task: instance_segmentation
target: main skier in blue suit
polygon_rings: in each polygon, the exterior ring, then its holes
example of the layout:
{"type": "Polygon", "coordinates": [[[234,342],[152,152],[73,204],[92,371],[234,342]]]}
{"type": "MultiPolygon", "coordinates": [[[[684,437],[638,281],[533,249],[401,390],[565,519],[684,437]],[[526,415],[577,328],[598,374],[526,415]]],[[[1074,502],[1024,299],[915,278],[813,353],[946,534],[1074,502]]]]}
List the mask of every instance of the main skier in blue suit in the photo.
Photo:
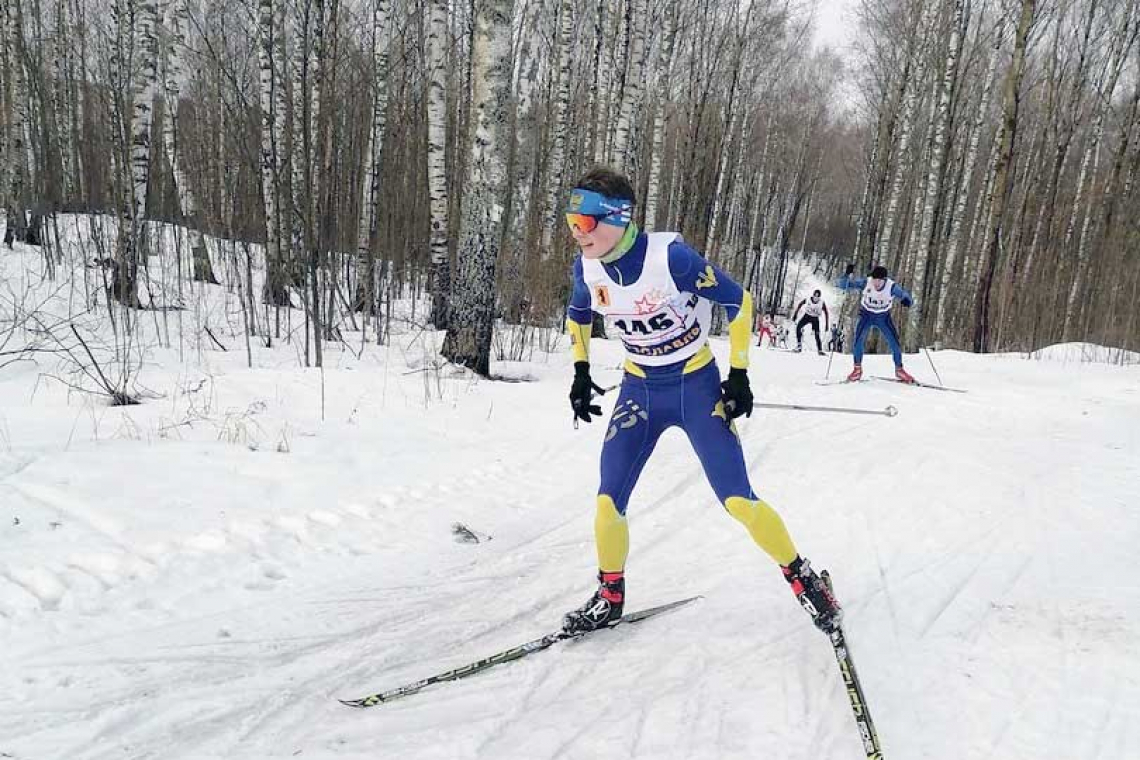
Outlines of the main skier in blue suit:
{"type": "Polygon", "coordinates": [[[888,277],[888,270],[883,266],[874,266],[868,278],[852,278],[855,265],[848,265],[844,276],[837,281],[837,286],[844,290],[862,290],[860,310],[852,347],[854,367],[847,379],[850,383],[862,379],[862,362],[866,338],[872,328],[879,330],[886,339],[894,360],[896,378],[901,382],[914,383],[915,379],[904,369],[898,332],[890,316],[890,310],[894,300],[898,299],[904,307],[909,307],[914,303],[910,293],[888,277]]]}
{"type": "Polygon", "coordinates": [[[678,233],[643,233],[632,220],[635,197],[631,181],[611,169],[595,168],[577,181],[566,209],[566,220],[581,254],[573,263],[573,289],[566,318],[576,370],[569,397],[575,418],[587,422],[603,413],[592,397],[599,388],[591,381],[588,347],[594,313],[601,313],[620,332],[626,353],[624,376],[602,449],[594,528],[599,569],[597,591],[583,606],[566,615],[563,628],[573,633],[613,625],[622,617],[625,589],[624,571],[629,548],[626,508],[638,478],[663,431],[675,425],[686,432],[718,500],[730,515],[743,524],[756,544],[780,565],[792,591],[818,627],[828,633],[839,625],[841,612],[830,591],[806,561],[800,557],[779,514],[753,492],[733,419],[752,412],[753,400],[747,373],[753,314],[750,294],[686,243],[678,233]],[[707,340],[713,303],[724,306],[729,322],[730,369],[723,383],[707,340]]]}

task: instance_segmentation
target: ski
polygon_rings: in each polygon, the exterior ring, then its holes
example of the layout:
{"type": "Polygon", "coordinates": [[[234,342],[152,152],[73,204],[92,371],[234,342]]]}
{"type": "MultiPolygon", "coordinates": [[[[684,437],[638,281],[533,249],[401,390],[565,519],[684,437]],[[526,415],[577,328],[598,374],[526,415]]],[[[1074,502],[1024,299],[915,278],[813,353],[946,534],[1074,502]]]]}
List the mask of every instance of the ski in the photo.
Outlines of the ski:
{"type": "Polygon", "coordinates": [[[814,385],[823,386],[831,386],[842,385],[857,384],[863,382],[868,382],[870,378],[863,378],[859,380],[850,380],[844,379],[832,380],[816,381],[814,385]]]}
{"type": "MultiPolygon", "coordinates": [[[[851,654],[846,642],[841,624],[829,636],[851,706],[855,721],[859,729],[867,760],[882,760],[883,757],[877,734],[851,654]]],[[[825,569],[821,574],[821,577],[834,594],[832,582],[829,574],[825,569]]]]}
{"type": "Polygon", "coordinates": [[[893,417],[899,413],[895,406],[888,406],[881,410],[877,409],[868,409],[841,407],[817,406],[790,404],[768,403],[755,403],[754,406],[765,408],[804,411],[811,411],[871,415],[879,415],[893,417]]]}
{"type": "MultiPolygon", "coordinates": [[[[343,705],[359,708],[366,708],[414,694],[433,684],[462,679],[487,670],[495,666],[516,660],[549,648],[558,642],[581,638],[595,631],[572,633],[557,631],[448,671],[405,685],[357,699],[339,700],[343,705]]],[[[702,597],[695,596],[634,612],[623,616],[613,627],[624,624],[635,623],[688,604],[702,597]]]]}
{"type": "Polygon", "coordinates": [[[911,382],[906,382],[896,378],[881,376],[874,376],[875,379],[879,380],[899,383],[905,385],[911,385],[922,388],[959,393],[967,393],[967,390],[925,383],[919,381],[911,382]]]}

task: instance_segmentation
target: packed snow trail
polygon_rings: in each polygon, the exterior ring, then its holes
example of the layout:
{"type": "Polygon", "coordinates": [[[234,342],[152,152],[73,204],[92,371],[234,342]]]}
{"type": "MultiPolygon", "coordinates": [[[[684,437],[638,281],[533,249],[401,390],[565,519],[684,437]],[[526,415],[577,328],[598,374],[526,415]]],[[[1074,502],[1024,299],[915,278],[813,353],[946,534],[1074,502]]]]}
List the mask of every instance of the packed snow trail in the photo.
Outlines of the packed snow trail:
{"type": "MultiPolygon", "coordinates": [[[[799,609],[775,567],[717,504],[683,435],[667,432],[632,498],[628,605],[636,609],[700,593],[702,601],[608,636],[587,639],[368,711],[348,710],[336,701],[409,682],[547,632],[593,590],[593,498],[604,423],[571,429],[566,397],[571,371],[562,353],[499,368],[531,383],[474,382],[465,374],[407,374],[420,350],[405,340],[361,356],[329,354],[322,422],[318,374],[297,368],[292,349],[255,350],[253,371],[237,353],[205,352],[206,367],[187,369],[172,351],[156,350],[142,377],[165,398],[128,409],[103,408],[23,363],[0,372],[0,753],[23,760],[50,758],[567,758],[854,760],[864,757],[829,644],[799,609]],[[454,521],[493,537],[476,545],[454,541],[454,521]]],[[[929,393],[886,382],[819,387],[827,358],[754,349],[752,379],[759,401],[823,406],[898,407],[897,418],[762,409],[738,423],[756,489],[780,511],[804,555],[836,574],[847,629],[887,758],[1058,760],[1140,757],[1140,595],[1135,548],[1140,542],[1140,368],[939,352],[934,356],[945,381],[969,394],[929,393]]],[[[593,343],[599,384],[616,383],[619,346],[593,343]]],[[[890,357],[869,356],[868,372],[887,372],[890,357]]]]}

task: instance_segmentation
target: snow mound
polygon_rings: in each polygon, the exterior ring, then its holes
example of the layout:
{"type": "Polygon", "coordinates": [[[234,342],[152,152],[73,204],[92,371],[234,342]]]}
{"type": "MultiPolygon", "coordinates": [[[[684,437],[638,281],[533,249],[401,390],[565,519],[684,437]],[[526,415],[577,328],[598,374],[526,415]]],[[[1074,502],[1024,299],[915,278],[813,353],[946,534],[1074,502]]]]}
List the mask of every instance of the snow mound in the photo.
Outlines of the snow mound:
{"type": "Polygon", "coordinates": [[[1036,360],[1057,361],[1061,362],[1102,363],[1121,365],[1140,364],[1140,353],[1123,349],[1082,342],[1070,342],[1048,346],[1030,353],[1028,357],[1036,360]]]}

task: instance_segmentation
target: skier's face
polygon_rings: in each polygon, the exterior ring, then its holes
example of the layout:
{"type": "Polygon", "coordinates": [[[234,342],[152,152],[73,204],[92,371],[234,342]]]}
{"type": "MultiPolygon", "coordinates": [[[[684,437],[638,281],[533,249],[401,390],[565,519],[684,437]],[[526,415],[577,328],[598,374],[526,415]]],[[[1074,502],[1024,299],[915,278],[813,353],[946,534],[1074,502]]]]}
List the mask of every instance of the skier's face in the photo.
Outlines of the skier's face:
{"type": "Polygon", "coordinates": [[[571,225],[571,234],[582,252],[583,257],[589,259],[599,259],[612,251],[615,246],[625,233],[626,227],[609,224],[598,224],[588,233],[578,226],[571,225]]]}
{"type": "Polygon", "coordinates": [[[873,287],[877,290],[882,290],[885,285],[886,280],[883,278],[873,278],[872,281],[873,287]]]}

